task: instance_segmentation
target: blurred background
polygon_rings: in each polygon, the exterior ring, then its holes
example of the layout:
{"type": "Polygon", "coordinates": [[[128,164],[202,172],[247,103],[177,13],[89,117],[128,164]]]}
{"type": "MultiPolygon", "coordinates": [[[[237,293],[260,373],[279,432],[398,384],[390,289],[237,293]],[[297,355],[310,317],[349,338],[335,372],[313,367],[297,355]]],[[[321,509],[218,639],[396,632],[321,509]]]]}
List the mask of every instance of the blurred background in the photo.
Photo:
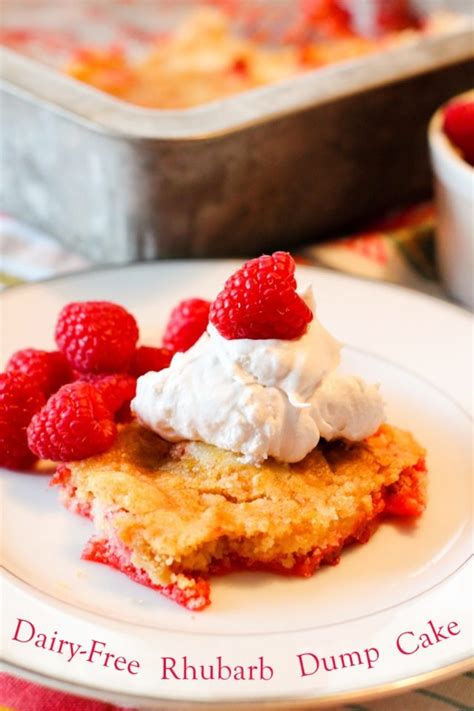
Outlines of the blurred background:
{"type": "Polygon", "coordinates": [[[2,5],[1,186],[3,281],[36,277],[91,264],[126,263],[143,259],[247,256],[280,248],[299,251],[302,258],[364,275],[405,282],[438,293],[434,245],[433,181],[427,139],[428,121],[440,106],[473,86],[473,0],[309,0],[279,1],[216,0],[204,2],[161,0],[99,0],[76,3],[72,0],[4,0],[2,5]]]}

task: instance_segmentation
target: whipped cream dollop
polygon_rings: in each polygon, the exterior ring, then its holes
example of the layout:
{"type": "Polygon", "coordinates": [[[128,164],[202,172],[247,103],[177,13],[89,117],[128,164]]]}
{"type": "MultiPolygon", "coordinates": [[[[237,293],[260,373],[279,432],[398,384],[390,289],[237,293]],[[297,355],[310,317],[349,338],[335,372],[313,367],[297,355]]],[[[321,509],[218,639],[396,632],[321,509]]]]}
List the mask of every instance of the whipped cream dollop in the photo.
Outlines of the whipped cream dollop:
{"type": "Polygon", "coordinates": [[[170,367],[159,372],[149,372],[138,379],[136,396],[131,406],[141,423],[169,441],[193,440],[200,441],[242,454],[246,461],[257,463],[270,457],[289,463],[300,461],[318,444],[320,437],[330,440],[337,438],[358,441],[374,433],[384,420],[384,405],[377,386],[368,385],[360,378],[337,373],[341,346],[317,320],[312,292],[309,287],[301,295],[315,315],[304,336],[294,340],[267,339],[263,340],[239,339],[230,340],[223,338],[212,324],[192,348],[173,357],[170,367]]]}

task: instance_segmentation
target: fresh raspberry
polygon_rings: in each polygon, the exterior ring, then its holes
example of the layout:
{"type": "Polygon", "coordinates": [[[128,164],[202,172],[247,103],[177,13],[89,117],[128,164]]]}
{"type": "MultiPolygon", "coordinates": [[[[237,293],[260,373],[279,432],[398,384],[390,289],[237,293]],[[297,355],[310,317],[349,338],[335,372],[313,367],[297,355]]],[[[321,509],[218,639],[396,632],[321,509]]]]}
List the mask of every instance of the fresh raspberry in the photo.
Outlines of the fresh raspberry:
{"type": "Polygon", "coordinates": [[[121,306],[107,302],[91,302],[71,303],[62,309],[56,327],[56,343],[74,369],[84,373],[115,373],[128,371],[134,352],[139,333],[135,318],[121,306]]]}
{"type": "Polygon", "coordinates": [[[376,0],[375,5],[375,25],[377,32],[383,34],[388,33],[399,32],[411,28],[419,28],[421,23],[419,18],[413,9],[411,0],[376,0]]]}
{"type": "Polygon", "coordinates": [[[20,373],[0,373],[0,466],[12,469],[20,469],[32,465],[35,459],[27,444],[27,428],[32,418],[41,408],[46,400],[35,382],[31,382],[28,377],[20,373]]]}
{"type": "Polygon", "coordinates": [[[210,321],[224,338],[231,339],[245,338],[254,339],[268,339],[272,338],[290,340],[302,336],[313,317],[311,310],[296,292],[295,263],[290,254],[283,252],[275,252],[272,256],[265,255],[249,261],[226,281],[224,288],[210,307],[210,321]]]}
{"type": "Polygon", "coordinates": [[[131,405],[130,401],[125,401],[122,405],[116,412],[114,416],[115,422],[121,424],[128,423],[132,422],[134,418],[131,409],[131,405]]]}
{"type": "Polygon", "coordinates": [[[146,346],[140,346],[135,352],[130,371],[136,378],[148,372],[153,371],[157,372],[169,366],[174,353],[166,348],[161,348],[146,346]]]}
{"type": "Polygon", "coordinates": [[[181,301],[172,311],[167,325],[163,339],[163,343],[164,347],[174,352],[180,351],[181,352],[188,350],[197,341],[207,328],[209,317],[210,302],[197,298],[190,299],[181,301]]]}
{"type": "Polygon", "coordinates": [[[28,377],[30,381],[36,383],[38,387],[47,397],[58,390],[64,384],[71,381],[73,377],[71,369],[64,355],[60,351],[49,352],[31,348],[18,351],[11,357],[7,364],[6,372],[18,372],[22,373],[28,377]]]}
{"type": "Polygon", "coordinates": [[[444,109],[443,128],[450,141],[462,152],[464,158],[469,164],[474,165],[474,101],[465,100],[451,103],[444,109]]]}
{"type": "Polygon", "coordinates": [[[83,459],[106,451],[112,444],[116,434],[116,426],[112,419],[111,413],[94,385],[86,382],[78,381],[65,385],[49,399],[45,406],[34,416],[27,430],[29,448],[39,457],[56,461],[65,461],[83,459]]]}
{"type": "Polygon", "coordinates": [[[129,403],[135,395],[136,387],[136,378],[127,374],[114,374],[108,375],[84,374],[78,379],[83,382],[87,382],[93,385],[102,397],[104,403],[109,410],[111,414],[115,414],[124,404],[129,403]]]}

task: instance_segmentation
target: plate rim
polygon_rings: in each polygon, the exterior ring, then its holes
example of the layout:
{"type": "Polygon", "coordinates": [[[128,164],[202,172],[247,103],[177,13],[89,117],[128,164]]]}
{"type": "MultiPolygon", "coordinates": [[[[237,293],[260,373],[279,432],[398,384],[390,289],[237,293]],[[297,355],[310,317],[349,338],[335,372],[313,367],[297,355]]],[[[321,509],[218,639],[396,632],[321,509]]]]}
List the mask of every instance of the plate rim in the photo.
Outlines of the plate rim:
{"type": "MultiPolygon", "coordinates": [[[[159,259],[140,262],[131,262],[123,264],[115,264],[93,265],[66,273],[56,274],[36,280],[10,284],[4,287],[0,292],[0,302],[6,296],[12,293],[25,290],[47,284],[62,281],[70,281],[78,277],[131,269],[147,269],[165,266],[177,266],[187,264],[195,264],[201,266],[212,266],[224,264],[242,264],[247,257],[237,258],[227,258],[159,259]]],[[[474,312],[467,307],[454,301],[447,295],[438,295],[424,292],[412,287],[390,281],[384,281],[374,278],[347,273],[324,265],[301,262],[296,262],[296,269],[312,270],[349,281],[353,281],[377,289],[402,292],[421,302],[425,302],[452,310],[462,317],[471,320],[474,316],[474,312]]]]}
{"type": "Polygon", "coordinates": [[[263,711],[267,710],[294,711],[330,708],[336,705],[378,700],[405,693],[418,688],[424,688],[432,683],[450,679],[473,669],[474,665],[471,655],[449,665],[439,667],[431,671],[354,691],[337,692],[326,696],[286,697],[268,697],[264,699],[253,699],[237,700],[228,702],[208,700],[199,701],[170,699],[131,694],[118,693],[87,685],[64,680],[52,675],[41,673],[11,662],[2,661],[2,667],[8,672],[17,673],[20,678],[28,679],[36,683],[42,683],[49,688],[70,693],[88,698],[102,700],[126,706],[141,704],[147,704],[144,708],[158,711],[196,709],[210,709],[214,711],[250,710],[263,711]]]}

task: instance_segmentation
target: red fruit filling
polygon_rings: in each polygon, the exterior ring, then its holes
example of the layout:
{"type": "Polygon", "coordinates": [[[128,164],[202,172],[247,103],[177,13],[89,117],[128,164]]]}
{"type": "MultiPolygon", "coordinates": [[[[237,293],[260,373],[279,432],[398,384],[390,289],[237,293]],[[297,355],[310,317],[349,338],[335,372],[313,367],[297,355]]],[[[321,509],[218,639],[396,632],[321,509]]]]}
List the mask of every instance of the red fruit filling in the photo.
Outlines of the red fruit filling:
{"type": "Polygon", "coordinates": [[[153,583],[148,575],[144,570],[136,568],[131,562],[131,553],[121,542],[113,542],[109,539],[105,539],[95,535],[88,542],[81,556],[85,560],[102,563],[122,572],[135,582],[155,590],[182,606],[193,611],[201,610],[210,604],[210,587],[208,581],[198,578],[190,581],[190,585],[182,588],[176,583],[165,585],[157,585],[153,583]]]}
{"type": "MultiPolygon", "coordinates": [[[[403,470],[398,481],[373,496],[374,510],[371,517],[362,521],[357,531],[348,538],[340,541],[338,545],[315,550],[301,557],[292,568],[285,567],[278,561],[267,563],[255,562],[236,557],[228,557],[215,563],[208,571],[208,575],[220,575],[247,570],[269,572],[281,575],[303,577],[310,577],[322,565],[335,565],[339,563],[341,553],[344,547],[356,543],[366,543],[375,531],[384,516],[415,517],[422,513],[426,504],[425,482],[426,468],[425,462],[423,458],[414,466],[403,470]]],[[[182,571],[192,579],[190,587],[180,588],[177,584],[161,586],[154,584],[144,570],[136,568],[131,562],[131,552],[122,542],[93,536],[87,544],[82,555],[83,559],[108,565],[124,573],[134,581],[156,590],[167,597],[190,610],[201,610],[210,604],[210,585],[208,580],[194,576],[192,571],[182,571]]],[[[60,466],[51,481],[51,485],[59,485],[63,491],[63,502],[69,509],[90,518],[90,505],[74,503],[75,489],[71,486],[69,468],[60,466]]]]}

